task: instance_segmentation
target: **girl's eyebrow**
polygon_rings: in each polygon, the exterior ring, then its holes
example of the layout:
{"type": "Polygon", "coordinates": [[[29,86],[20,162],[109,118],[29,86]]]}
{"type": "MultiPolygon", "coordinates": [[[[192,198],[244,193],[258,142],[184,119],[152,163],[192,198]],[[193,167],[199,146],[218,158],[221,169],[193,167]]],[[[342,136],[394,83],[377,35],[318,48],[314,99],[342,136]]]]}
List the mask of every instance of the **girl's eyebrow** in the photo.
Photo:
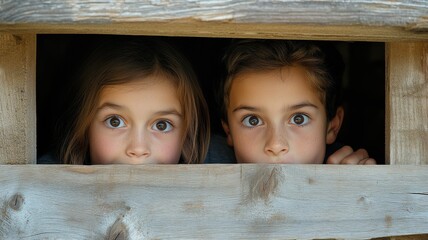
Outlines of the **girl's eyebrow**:
{"type": "Polygon", "coordinates": [[[182,117],[182,114],[176,110],[174,109],[166,109],[168,110],[163,110],[155,112],[154,115],[162,116],[163,115],[176,115],[180,117],[182,117]]]}
{"type": "Polygon", "coordinates": [[[97,112],[98,111],[102,109],[107,108],[119,109],[123,108],[123,106],[109,102],[106,102],[104,103],[100,106],[97,108],[97,112]]]}
{"type": "MultiPolygon", "coordinates": [[[[182,117],[182,114],[175,109],[173,108],[164,110],[157,111],[153,114],[159,116],[166,115],[176,115],[180,117],[182,117]]],[[[109,108],[116,109],[126,109],[126,107],[116,104],[110,102],[106,102],[101,105],[101,106],[97,108],[97,111],[101,111],[100,110],[109,108]]]]}

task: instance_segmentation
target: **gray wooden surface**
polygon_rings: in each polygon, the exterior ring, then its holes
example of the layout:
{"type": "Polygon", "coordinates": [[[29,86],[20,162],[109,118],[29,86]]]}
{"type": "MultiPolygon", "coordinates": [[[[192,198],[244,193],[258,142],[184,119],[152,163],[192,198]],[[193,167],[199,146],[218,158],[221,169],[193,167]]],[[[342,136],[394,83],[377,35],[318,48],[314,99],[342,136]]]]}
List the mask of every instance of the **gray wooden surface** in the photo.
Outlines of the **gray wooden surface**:
{"type": "Polygon", "coordinates": [[[35,63],[36,53],[36,37],[34,34],[28,35],[22,35],[0,34],[0,164],[15,164],[36,163],[36,83],[35,79],[36,69],[35,63]]]}
{"type": "Polygon", "coordinates": [[[205,21],[231,21],[239,23],[295,23],[339,25],[355,25],[397,26],[424,29],[428,28],[428,3],[424,0],[417,1],[413,0],[355,0],[351,1],[345,0],[338,0],[322,1],[312,0],[298,1],[294,0],[260,1],[227,0],[223,1],[209,0],[186,1],[182,0],[176,1],[142,1],[138,0],[118,1],[89,1],[79,0],[51,1],[29,0],[18,1],[8,0],[1,2],[0,15],[0,23],[18,23],[41,22],[57,23],[78,22],[84,23],[107,22],[161,21],[179,19],[191,19],[205,21]]]}
{"type": "Polygon", "coordinates": [[[407,164],[424,165],[428,164],[428,57],[428,42],[422,42],[418,43],[388,43],[386,46],[386,65],[387,69],[386,102],[386,136],[387,140],[386,151],[386,158],[390,164],[407,164]]]}
{"type": "Polygon", "coordinates": [[[42,166],[38,165],[12,166],[0,165],[0,239],[116,239],[166,239],[170,238],[193,239],[287,239],[336,238],[359,239],[378,237],[428,233],[428,166],[346,166],[306,165],[237,165],[209,165],[77,166],[42,166]]]}
{"type": "Polygon", "coordinates": [[[10,0],[0,1],[0,31],[15,33],[89,33],[179,36],[276,38],[303,39],[381,41],[428,40],[428,1],[422,0],[417,1],[405,0],[325,0],[321,1],[315,0],[298,1],[294,0],[254,1],[230,0],[226,1],[208,0],[184,1],[166,1],[162,0],[152,1],[129,0],[125,1],[92,1],[74,0],[54,1],[24,0],[20,1],[10,0]]]}

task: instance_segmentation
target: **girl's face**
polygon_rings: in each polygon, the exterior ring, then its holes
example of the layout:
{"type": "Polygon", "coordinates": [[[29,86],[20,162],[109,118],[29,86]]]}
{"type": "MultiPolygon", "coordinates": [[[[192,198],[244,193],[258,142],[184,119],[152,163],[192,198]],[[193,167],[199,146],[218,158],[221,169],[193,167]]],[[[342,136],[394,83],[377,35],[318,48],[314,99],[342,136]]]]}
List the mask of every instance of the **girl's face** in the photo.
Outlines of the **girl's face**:
{"type": "Polygon", "coordinates": [[[91,164],[143,164],[147,163],[164,164],[178,164],[181,155],[184,124],[183,113],[175,86],[167,79],[161,76],[153,76],[143,79],[138,79],[129,83],[104,87],[101,92],[95,115],[89,129],[89,144],[91,164]]]}
{"type": "Polygon", "coordinates": [[[274,70],[245,72],[238,75],[232,82],[229,98],[229,104],[227,108],[228,122],[223,124],[228,138],[228,143],[233,146],[238,163],[323,163],[324,156],[327,139],[327,120],[325,108],[318,94],[311,85],[302,69],[295,67],[283,68],[274,70]]]}

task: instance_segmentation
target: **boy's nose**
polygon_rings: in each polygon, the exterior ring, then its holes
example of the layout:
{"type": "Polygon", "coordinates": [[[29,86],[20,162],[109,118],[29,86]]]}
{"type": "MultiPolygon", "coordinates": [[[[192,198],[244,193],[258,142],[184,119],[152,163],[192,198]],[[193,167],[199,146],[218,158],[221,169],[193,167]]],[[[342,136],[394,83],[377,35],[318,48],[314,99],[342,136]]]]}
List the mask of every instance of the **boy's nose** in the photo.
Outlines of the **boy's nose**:
{"type": "Polygon", "coordinates": [[[127,146],[126,152],[127,156],[135,158],[140,157],[148,157],[150,156],[149,139],[145,134],[143,131],[138,131],[129,136],[129,142],[127,146]]]}
{"type": "Polygon", "coordinates": [[[266,143],[265,148],[265,152],[270,156],[276,156],[287,153],[289,149],[288,142],[287,142],[285,130],[279,129],[271,129],[268,134],[266,143]]]}

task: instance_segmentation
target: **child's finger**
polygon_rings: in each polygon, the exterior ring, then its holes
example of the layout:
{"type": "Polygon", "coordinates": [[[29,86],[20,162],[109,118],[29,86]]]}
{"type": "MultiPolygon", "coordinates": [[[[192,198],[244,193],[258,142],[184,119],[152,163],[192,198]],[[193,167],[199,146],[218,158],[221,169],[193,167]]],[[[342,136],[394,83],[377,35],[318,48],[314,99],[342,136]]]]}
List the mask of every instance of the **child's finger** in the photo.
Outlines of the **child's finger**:
{"type": "Polygon", "coordinates": [[[369,158],[368,152],[364,149],[358,149],[358,150],[345,157],[340,163],[341,164],[360,164],[360,162],[364,160],[369,158]]]}
{"type": "Polygon", "coordinates": [[[345,158],[353,153],[353,149],[349,146],[344,146],[338,150],[331,155],[329,157],[327,160],[327,164],[340,164],[345,158]]]}
{"type": "Polygon", "coordinates": [[[375,165],[377,164],[375,159],[371,158],[366,158],[368,159],[363,159],[362,162],[361,160],[359,164],[362,165],[375,165]]]}

